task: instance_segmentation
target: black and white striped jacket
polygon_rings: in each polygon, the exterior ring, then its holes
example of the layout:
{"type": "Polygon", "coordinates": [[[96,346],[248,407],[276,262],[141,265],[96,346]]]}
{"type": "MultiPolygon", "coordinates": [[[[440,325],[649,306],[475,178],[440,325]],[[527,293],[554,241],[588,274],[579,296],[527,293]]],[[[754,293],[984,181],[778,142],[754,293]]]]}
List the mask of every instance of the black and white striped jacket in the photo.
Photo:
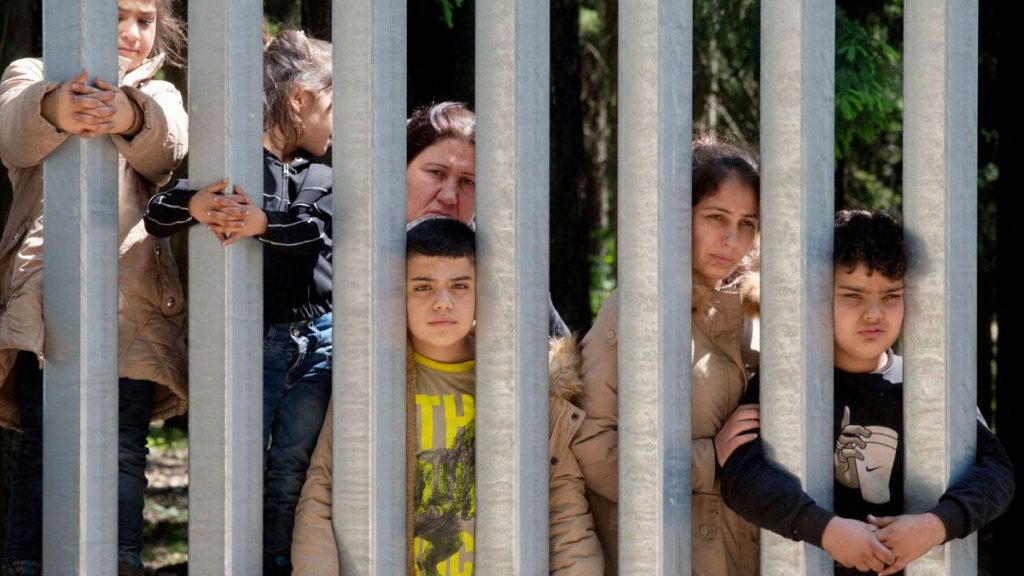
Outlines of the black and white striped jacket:
{"type": "MultiPolygon", "coordinates": [[[[290,163],[284,163],[264,149],[263,209],[267,217],[267,230],[256,238],[264,244],[264,323],[287,323],[311,320],[331,311],[332,299],[332,171],[330,167],[298,156],[290,163]]],[[[191,190],[188,180],[179,180],[174,187],[152,197],[147,207],[144,219],[147,232],[165,238],[198,222],[188,214],[188,203],[197,190],[191,190]]]]}

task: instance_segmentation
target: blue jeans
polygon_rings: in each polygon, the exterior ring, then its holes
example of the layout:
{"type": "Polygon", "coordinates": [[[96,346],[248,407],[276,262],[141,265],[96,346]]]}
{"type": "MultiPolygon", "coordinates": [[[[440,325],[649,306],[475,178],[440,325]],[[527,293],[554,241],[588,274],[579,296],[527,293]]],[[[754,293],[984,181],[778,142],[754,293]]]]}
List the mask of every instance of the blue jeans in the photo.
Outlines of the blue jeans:
{"type": "Polygon", "coordinates": [[[306,322],[267,325],[264,343],[263,419],[264,431],[264,555],[289,558],[295,510],[313,450],[323,423],[331,392],[332,328],[332,314],[328,313],[306,322]]]}
{"type": "MultiPolygon", "coordinates": [[[[15,365],[22,435],[15,466],[11,474],[11,487],[4,561],[41,560],[43,531],[42,520],[43,497],[42,490],[43,443],[43,374],[33,353],[23,351],[18,354],[15,365]]],[[[119,382],[118,487],[118,539],[119,561],[139,565],[144,542],[143,529],[144,495],[147,483],[144,472],[148,450],[146,443],[153,406],[153,382],[120,378],[119,382]]]]}

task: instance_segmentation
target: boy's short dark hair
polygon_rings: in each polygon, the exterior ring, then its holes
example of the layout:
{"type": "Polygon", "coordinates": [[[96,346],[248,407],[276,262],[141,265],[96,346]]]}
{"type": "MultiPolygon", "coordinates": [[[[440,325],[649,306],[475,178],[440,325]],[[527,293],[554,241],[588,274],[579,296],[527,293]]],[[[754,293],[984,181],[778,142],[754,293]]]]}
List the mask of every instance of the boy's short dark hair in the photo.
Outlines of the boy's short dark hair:
{"type": "Polygon", "coordinates": [[[432,257],[441,257],[454,259],[466,257],[475,263],[475,233],[470,227],[458,220],[450,218],[432,217],[413,223],[407,231],[406,250],[407,259],[417,255],[432,257]]]}
{"type": "Polygon", "coordinates": [[[836,213],[835,220],[834,247],[834,262],[836,267],[845,266],[851,273],[859,265],[865,265],[870,276],[876,270],[889,279],[902,280],[907,270],[907,256],[902,227],[896,219],[887,213],[862,210],[841,210],[836,213]]]}

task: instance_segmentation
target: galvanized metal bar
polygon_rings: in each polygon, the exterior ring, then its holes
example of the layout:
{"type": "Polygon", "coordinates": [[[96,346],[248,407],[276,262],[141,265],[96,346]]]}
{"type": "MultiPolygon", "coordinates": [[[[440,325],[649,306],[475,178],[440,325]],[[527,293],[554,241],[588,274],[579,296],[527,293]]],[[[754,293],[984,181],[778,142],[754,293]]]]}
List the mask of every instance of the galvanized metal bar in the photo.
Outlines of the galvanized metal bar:
{"type": "MultiPolygon", "coordinates": [[[[950,483],[974,462],[976,393],[977,201],[978,4],[971,0],[907,1],[904,21],[905,39],[904,186],[905,226],[911,250],[911,267],[907,279],[904,381],[905,484],[907,512],[922,512],[934,505],[950,483]]],[[[933,550],[907,568],[907,574],[977,574],[976,536],[972,536],[933,550]]]]}
{"type": "Polygon", "coordinates": [[[333,518],[342,574],[387,576],[406,573],[405,341],[405,194],[406,4],[404,0],[333,0],[335,135],[333,154],[335,171],[334,220],[335,272],[334,276],[335,344],[343,369],[334,370],[333,455],[333,518]]]}
{"type": "Polygon", "coordinates": [[[625,575],[673,575],[690,573],[690,512],[691,508],[690,413],[691,370],[690,355],[691,150],[692,110],[692,0],[642,0],[619,12],[619,234],[618,238],[620,307],[619,322],[619,573],[625,575]]]}
{"type": "MultiPolygon", "coordinates": [[[[44,205],[53,209],[46,210],[44,284],[45,351],[46,361],[44,373],[43,560],[49,574],[111,575],[117,571],[117,527],[118,373],[117,369],[118,299],[118,155],[109,138],[81,139],[72,135],[44,162],[44,205]]],[[[85,70],[108,81],[117,78],[117,6],[108,0],[76,0],[70,3],[48,0],[44,4],[44,71],[48,81],[65,82],[85,70]]]]}
{"type": "Polygon", "coordinates": [[[476,91],[478,111],[477,160],[478,285],[477,329],[477,517],[475,545],[477,564],[489,574],[539,575],[548,573],[547,342],[549,203],[549,51],[550,17],[548,4],[540,0],[494,0],[476,4],[476,91]]]}
{"type": "MultiPolygon", "coordinates": [[[[761,10],[761,186],[762,250],[761,425],[767,456],[800,479],[805,491],[824,507],[831,507],[833,479],[832,455],[833,371],[832,296],[834,102],[835,5],[833,1],[764,0],[761,10]]],[[[832,574],[832,561],[821,549],[761,530],[761,574],[832,574]]]]}
{"type": "MultiPolygon", "coordinates": [[[[190,574],[259,575],[262,568],[262,357],[262,246],[250,238],[224,249],[203,226],[190,230],[190,362],[190,483],[189,554],[190,574]]],[[[261,4],[243,0],[206,0],[189,4],[189,63],[191,151],[189,165],[190,184],[196,189],[223,178],[246,189],[254,202],[262,203],[262,15],[261,4]]]]}

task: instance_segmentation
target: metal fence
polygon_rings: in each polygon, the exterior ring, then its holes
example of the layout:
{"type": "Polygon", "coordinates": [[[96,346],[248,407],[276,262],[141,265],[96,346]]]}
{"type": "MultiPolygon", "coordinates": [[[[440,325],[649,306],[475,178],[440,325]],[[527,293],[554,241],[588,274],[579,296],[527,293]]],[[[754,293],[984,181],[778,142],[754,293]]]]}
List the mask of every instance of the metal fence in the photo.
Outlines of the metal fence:
{"type": "MultiPolygon", "coordinates": [[[[619,42],[621,369],[621,574],[687,574],[690,569],[689,354],[690,256],[689,147],[691,128],[692,0],[639,0],[621,4],[619,42]]],[[[543,0],[488,0],[477,5],[479,295],[478,354],[478,510],[476,553],[483,574],[543,574],[547,571],[546,346],[549,126],[549,7],[543,0]]],[[[335,122],[336,217],[335,334],[344,369],[335,371],[335,521],[344,573],[389,576],[405,571],[405,439],[404,358],[404,128],[406,61],[406,8],[404,0],[334,0],[335,122]]],[[[921,260],[908,290],[906,337],[907,494],[910,511],[923,511],[972,458],[975,389],[977,4],[966,0],[906,0],[905,198],[907,231],[921,260]]],[[[764,434],[778,462],[801,479],[806,490],[827,507],[831,499],[831,381],[831,261],[833,192],[834,2],[806,0],[762,1],[763,314],[762,349],[764,434]]],[[[116,385],[117,244],[116,153],[107,139],[70,140],[45,162],[47,204],[76,207],[47,212],[45,291],[47,327],[46,412],[45,503],[47,573],[110,575],[116,572],[116,385]]],[[[261,252],[252,241],[223,250],[198,230],[190,238],[190,441],[190,571],[194,574],[251,576],[260,572],[262,508],[260,346],[262,325],[261,252]]],[[[261,11],[253,0],[205,0],[190,3],[191,179],[197,186],[225,177],[249,189],[260,189],[261,11]]],[[[108,0],[47,1],[43,12],[47,78],[64,80],[85,67],[109,79],[116,68],[113,4],[108,0]]],[[[818,549],[763,533],[763,574],[830,574],[832,562],[818,549]]],[[[907,571],[912,574],[969,574],[976,570],[975,541],[971,538],[938,548],[907,571]]]]}

